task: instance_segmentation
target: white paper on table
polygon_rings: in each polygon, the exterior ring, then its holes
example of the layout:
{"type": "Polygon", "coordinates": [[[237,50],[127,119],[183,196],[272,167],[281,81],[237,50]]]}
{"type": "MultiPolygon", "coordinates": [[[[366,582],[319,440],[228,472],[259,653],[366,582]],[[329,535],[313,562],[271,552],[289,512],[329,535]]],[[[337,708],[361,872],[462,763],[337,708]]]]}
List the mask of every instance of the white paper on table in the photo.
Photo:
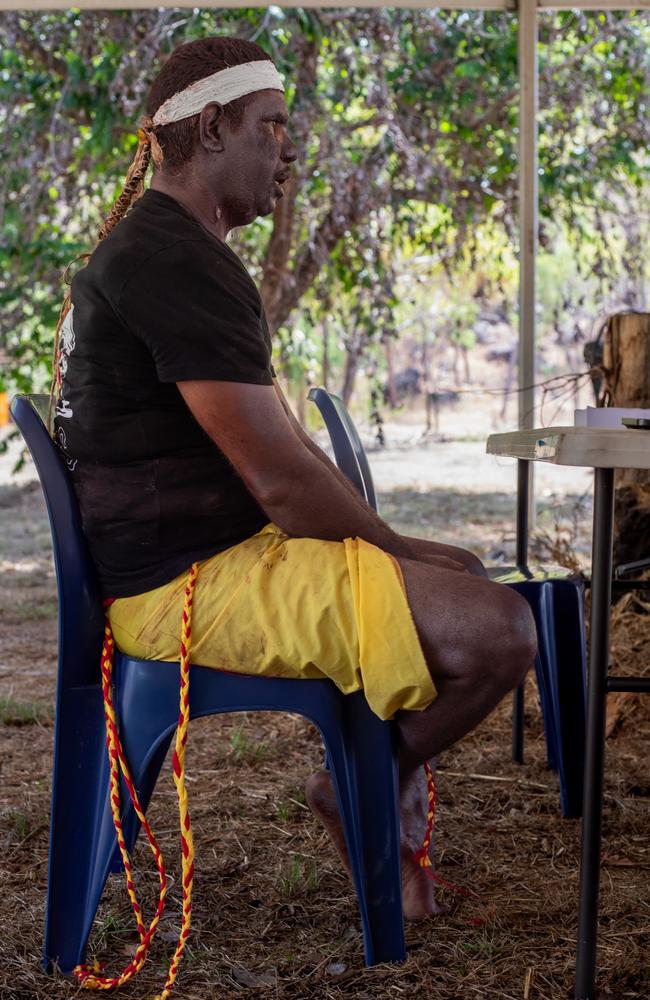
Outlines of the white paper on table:
{"type": "Polygon", "coordinates": [[[622,422],[622,417],[629,417],[650,419],[650,408],[614,407],[588,407],[584,409],[575,409],[574,414],[574,426],[581,426],[620,429],[624,426],[622,422]]]}

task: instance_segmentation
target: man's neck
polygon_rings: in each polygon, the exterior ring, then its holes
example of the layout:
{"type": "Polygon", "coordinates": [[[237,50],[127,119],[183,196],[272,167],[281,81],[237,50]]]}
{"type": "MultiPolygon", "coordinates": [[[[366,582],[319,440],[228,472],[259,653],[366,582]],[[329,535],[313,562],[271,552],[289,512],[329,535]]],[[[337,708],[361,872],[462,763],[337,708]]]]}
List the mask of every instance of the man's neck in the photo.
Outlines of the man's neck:
{"type": "Polygon", "coordinates": [[[210,233],[225,243],[230,229],[226,220],[219,216],[219,207],[206,192],[185,178],[180,183],[178,178],[171,179],[156,171],[151,182],[151,189],[156,190],[173,198],[210,233]]]}

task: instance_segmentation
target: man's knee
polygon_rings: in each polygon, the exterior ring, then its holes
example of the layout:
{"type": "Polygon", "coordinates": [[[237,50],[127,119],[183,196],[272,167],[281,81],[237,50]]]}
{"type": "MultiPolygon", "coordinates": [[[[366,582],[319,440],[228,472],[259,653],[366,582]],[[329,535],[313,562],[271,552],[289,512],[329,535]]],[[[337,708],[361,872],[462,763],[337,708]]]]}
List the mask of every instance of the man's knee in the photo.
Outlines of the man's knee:
{"type": "Polygon", "coordinates": [[[498,700],[518,685],[533,664],[537,646],[535,624],[527,602],[511,589],[499,584],[489,584],[481,614],[476,616],[470,647],[462,676],[469,689],[481,688],[494,699],[498,700]]]}
{"type": "Polygon", "coordinates": [[[529,605],[519,594],[505,586],[499,585],[499,600],[494,641],[498,651],[497,658],[497,682],[503,686],[506,692],[517,686],[533,664],[537,650],[537,638],[535,624],[529,605]]]}

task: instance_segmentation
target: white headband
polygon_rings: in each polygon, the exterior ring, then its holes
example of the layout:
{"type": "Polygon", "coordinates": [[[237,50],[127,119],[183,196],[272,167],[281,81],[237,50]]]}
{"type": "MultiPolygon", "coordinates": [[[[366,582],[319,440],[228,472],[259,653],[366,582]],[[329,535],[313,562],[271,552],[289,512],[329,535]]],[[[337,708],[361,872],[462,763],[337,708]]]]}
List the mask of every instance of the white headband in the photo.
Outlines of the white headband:
{"type": "Polygon", "coordinates": [[[278,90],[284,92],[283,82],[273,63],[269,60],[258,60],[226,68],[197,81],[164,102],[153,116],[153,125],[166,125],[198,114],[206,104],[214,101],[224,105],[238,98],[253,92],[268,89],[278,90]]]}

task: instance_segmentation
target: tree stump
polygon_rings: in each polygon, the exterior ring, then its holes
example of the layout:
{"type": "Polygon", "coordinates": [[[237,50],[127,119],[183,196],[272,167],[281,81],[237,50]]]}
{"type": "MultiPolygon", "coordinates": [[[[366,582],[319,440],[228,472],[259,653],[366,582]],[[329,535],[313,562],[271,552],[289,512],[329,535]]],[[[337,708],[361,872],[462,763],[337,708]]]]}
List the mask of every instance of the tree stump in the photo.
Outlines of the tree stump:
{"type": "MultiPolygon", "coordinates": [[[[616,314],[609,318],[605,331],[603,368],[605,397],[612,406],[650,408],[650,314],[634,312],[616,314]]],[[[616,479],[614,565],[650,558],[650,473],[646,470],[618,470],[616,479]]],[[[628,431],[632,433],[647,434],[650,447],[650,431],[628,431]]]]}

